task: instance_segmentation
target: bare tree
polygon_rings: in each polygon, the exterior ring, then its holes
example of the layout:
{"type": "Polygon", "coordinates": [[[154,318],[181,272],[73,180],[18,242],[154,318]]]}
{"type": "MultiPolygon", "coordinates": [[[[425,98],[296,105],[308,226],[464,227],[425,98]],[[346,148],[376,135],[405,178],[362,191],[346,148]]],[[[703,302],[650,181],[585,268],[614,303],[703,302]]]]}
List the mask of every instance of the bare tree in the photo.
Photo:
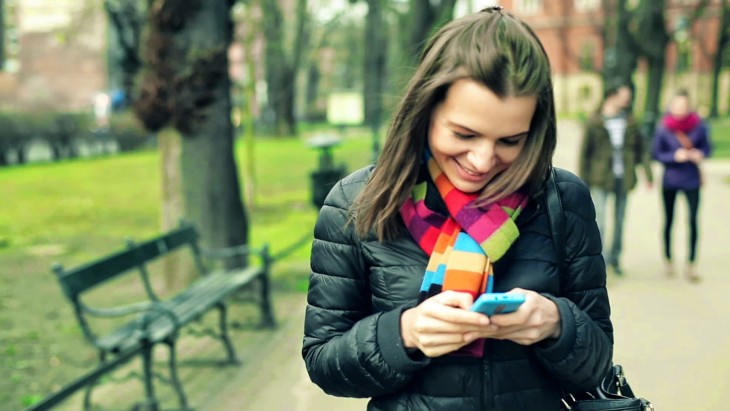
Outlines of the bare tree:
{"type": "Polygon", "coordinates": [[[386,0],[367,0],[368,8],[368,13],[366,17],[365,32],[364,38],[366,43],[365,47],[364,70],[364,97],[365,121],[370,126],[373,137],[373,153],[376,157],[379,150],[378,132],[383,120],[383,95],[385,82],[387,49],[387,31],[383,13],[386,0]]]}
{"type": "Polygon", "coordinates": [[[730,0],[721,0],[721,16],[717,39],[717,44],[713,58],[712,77],[712,93],[710,105],[710,110],[709,117],[714,118],[719,117],[718,103],[720,88],[720,74],[725,62],[724,56],[727,54],[728,45],[730,45],[730,0]]]}
{"type": "Polygon", "coordinates": [[[121,53],[115,63],[122,69],[121,81],[127,103],[131,104],[134,99],[134,79],[143,65],[139,55],[141,34],[146,12],[144,3],[139,0],[104,0],[104,8],[115,31],[115,37],[121,53]]]}
{"type": "Polygon", "coordinates": [[[604,67],[603,77],[605,82],[619,81],[628,84],[632,82],[632,75],[637,66],[639,53],[637,45],[629,29],[631,18],[631,12],[627,6],[627,0],[604,0],[603,7],[607,12],[606,23],[604,26],[604,42],[605,46],[604,67]],[[613,14],[607,11],[613,9],[613,14]]]}
{"type": "Polygon", "coordinates": [[[5,55],[5,14],[6,10],[5,5],[5,0],[0,0],[0,70],[3,70],[5,67],[6,56],[5,55]]]}
{"type": "Polygon", "coordinates": [[[431,35],[447,22],[452,19],[456,0],[410,0],[410,6],[408,20],[409,20],[406,50],[406,55],[415,61],[420,54],[423,47],[431,35]]]}
{"type": "Polygon", "coordinates": [[[265,60],[268,102],[273,114],[277,134],[284,135],[295,135],[297,131],[294,110],[294,106],[296,91],[296,77],[309,36],[307,5],[307,0],[296,0],[295,29],[291,42],[285,42],[285,31],[284,16],[277,0],[261,0],[263,30],[265,38],[265,60]],[[286,44],[292,44],[289,49],[284,48],[286,44]]]}

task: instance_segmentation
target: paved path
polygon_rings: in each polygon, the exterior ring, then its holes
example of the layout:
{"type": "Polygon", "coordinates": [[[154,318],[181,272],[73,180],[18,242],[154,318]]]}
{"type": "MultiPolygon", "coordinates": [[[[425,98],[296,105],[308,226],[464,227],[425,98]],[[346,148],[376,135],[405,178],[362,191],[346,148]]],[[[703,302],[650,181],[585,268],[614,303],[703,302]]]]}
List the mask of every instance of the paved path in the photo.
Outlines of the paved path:
{"type": "MultiPolygon", "coordinates": [[[[730,311],[730,258],[727,253],[730,242],[730,220],[727,216],[726,201],[730,200],[730,161],[709,161],[705,168],[707,183],[701,202],[701,243],[699,247],[700,272],[704,280],[699,284],[688,284],[681,275],[668,280],[661,271],[660,238],[661,217],[659,191],[647,189],[643,184],[632,193],[629,199],[625,232],[624,277],[609,276],[609,290],[613,312],[612,317],[615,328],[615,361],[624,365],[628,378],[636,392],[652,400],[659,411],[730,410],[730,333],[727,328],[730,311]]],[[[293,410],[301,411],[322,410],[352,411],[365,409],[366,400],[336,398],[325,395],[309,381],[301,360],[302,320],[305,303],[303,295],[277,295],[277,313],[281,326],[274,332],[253,331],[235,333],[234,338],[244,365],[236,368],[182,367],[182,377],[193,406],[202,411],[250,410],[254,411],[293,410]]],[[[559,128],[559,149],[554,160],[557,166],[575,170],[580,131],[576,123],[560,123],[559,128]]],[[[680,197],[675,224],[675,243],[677,258],[686,256],[686,204],[680,197]]],[[[126,400],[135,396],[111,384],[95,398],[114,402],[116,397],[126,400]]],[[[188,347],[187,351],[201,351],[219,357],[219,346],[208,344],[188,347]]],[[[162,403],[173,403],[170,394],[162,403]]]]}

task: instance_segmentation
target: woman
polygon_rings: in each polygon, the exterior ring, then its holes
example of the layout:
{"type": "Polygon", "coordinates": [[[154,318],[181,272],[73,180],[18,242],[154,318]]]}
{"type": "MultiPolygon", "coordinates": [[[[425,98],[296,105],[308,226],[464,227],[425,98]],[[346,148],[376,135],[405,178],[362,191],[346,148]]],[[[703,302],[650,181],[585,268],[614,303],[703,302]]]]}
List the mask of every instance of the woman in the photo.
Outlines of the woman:
{"type": "Polygon", "coordinates": [[[613,337],[599,234],[588,189],[575,175],[560,171],[557,178],[564,204],[567,254],[563,269],[558,261],[543,201],[543,192],[556,142],[553,98],[548,59],[535,34],[523,23],[496,7],[448,23],[429,42],[391,125],[378,165],[364,168],[340,181],[330,193],[316,223],[302,353],[311,379],[330,395],[370,398],[369,410],[559,410],[562,392],[594,388],[611,363],[613,337]],[[469,310],[476,296],[486,291],[524,293],[527,299],[516,312],[489,317],[469,310]]]}
{"type": "Polygon", "coordinates": [[[691,110],[689,96],[686,91],[680,90],[674,94],[670,101],[669,108],[655,134],[652,152],[654,158],[663,164],[664,170],[662,193],[664,208],[665,220],[663,236],[664,240],[665,274],[670,277],[674,275],[672,260],[671,234],[674,214],[674,206],[677,193],[683,192],[688,202],[689,213],[689,248],[685,276],[691,282],[700,282],[700,277],[696,268],[696,250],[698,238],[697,218],[700,199],[700,189],[702,182],[700,164],[710,155],[711,147],[708,128],[697,113],[691,110]]]}

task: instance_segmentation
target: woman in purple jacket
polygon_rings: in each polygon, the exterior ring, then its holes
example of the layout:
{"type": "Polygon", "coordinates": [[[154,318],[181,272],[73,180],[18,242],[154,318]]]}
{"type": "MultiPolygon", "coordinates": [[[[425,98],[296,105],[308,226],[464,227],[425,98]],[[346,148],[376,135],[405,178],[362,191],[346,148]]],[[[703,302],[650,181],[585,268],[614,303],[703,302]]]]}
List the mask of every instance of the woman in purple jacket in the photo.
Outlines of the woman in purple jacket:
{"type": "Polygon", "coordinates": [[[689,243],[688,262],[685,273],[689,281],[697,283],[700,279],[695,265],[698,235],[697,218],[702,180],[701,162],[710,155],[711,147],[708,127],[696,112],[691,111],[689,96],[685,90],[679,90],[673,96],[669,105],[669,111],[664,117],[654,136],[652,154],[654,159],[662,163],[664,167],[663,186],[662,191],[665,215],[664,236],[664,250],[667,276],[673,276],[671,237],[675,200],[678,192],[683,192],[688,201],[689,211],[689,243]]]}

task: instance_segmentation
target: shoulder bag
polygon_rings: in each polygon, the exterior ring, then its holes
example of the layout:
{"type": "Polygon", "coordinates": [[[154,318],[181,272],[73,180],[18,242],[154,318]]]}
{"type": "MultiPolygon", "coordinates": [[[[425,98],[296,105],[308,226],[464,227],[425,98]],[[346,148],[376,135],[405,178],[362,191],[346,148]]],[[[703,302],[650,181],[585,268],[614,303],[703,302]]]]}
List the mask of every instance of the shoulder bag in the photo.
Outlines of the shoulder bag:
{"type": "MultiPolygon", "coordinates": [[[[648,400],[641,398],[636,398],[624,375],[622,365],[614,364],[603,379],[600,385],[590,391],[582,393],[565,393],[562,400],[566,410],[579,411],[653,411],[654,407],[648,400]]],[[[561,200],[556,181],[556,173],[553,167],[546,186],[546,207],[553,240],[555,245],[561,272],[564,271],[565,248],[564,225],[564,214],[561,200]]]]}

